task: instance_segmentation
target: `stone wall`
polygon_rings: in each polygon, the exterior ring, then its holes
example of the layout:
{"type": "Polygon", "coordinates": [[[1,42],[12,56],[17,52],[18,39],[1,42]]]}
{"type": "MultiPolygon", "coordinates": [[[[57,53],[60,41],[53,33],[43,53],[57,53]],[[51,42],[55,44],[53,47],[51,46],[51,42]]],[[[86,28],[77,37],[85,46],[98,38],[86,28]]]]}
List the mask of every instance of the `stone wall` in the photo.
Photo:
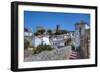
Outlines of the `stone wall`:
{"type": "Polygon", "coordinates": [[[51,51],[44,51],[38,54],[33,55],[29,57],[25,58],[24,59],[25,62],[32,61],[41,61],[54,60],[64,60],[69,59],[69,58],[71,54],[71,46],[66,46],[68,47],[64,47],[59,49],[55,49],[51,51]]]}

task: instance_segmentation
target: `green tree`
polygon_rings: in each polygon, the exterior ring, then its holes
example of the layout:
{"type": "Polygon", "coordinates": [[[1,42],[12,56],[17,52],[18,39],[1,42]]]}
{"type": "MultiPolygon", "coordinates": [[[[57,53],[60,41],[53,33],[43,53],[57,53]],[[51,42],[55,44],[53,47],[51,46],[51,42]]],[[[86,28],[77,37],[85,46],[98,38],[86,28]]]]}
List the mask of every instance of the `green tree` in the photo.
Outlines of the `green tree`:
{"type": "Polygon", "coordinates": [[[62,35],[63,34],[67,34],[69,32],[66,30],[61,30],[62,35]]]}
{"type": "Polygon", "coordinates": [[[50,36],[52,34],[52,30],[50,29],[47,30],[47,31],[50,36]]]}
{"type": "Polygon", "coordinates": [[[34,35],[37,36],[40,34],[37,32],[35,32],[34,35]]]}
{"type": "Polygon", "coordinates": [[[56,30],[55,35],[60,35],[61,34],[61,30],[56,30]]]}
{"type": "Polygon", "coordinates": [[[42,30],[38,30],[37,33],[40,34],[44,34],[45,30],[46,29],[40,29],[42,30]]]}

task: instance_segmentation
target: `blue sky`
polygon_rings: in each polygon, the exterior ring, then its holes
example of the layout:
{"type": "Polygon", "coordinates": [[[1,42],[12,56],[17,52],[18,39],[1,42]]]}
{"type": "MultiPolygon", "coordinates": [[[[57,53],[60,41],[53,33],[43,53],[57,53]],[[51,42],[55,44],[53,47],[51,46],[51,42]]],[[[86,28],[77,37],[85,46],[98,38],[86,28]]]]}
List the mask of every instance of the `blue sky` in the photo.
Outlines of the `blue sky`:
{"type": "Polygon", "coordinates": [[[61,29],[64,29],[72,31],[75,30],[75,23],[82,21],[80,20],[84,21],[90,25],[90,14],[86,14],[76,13],[62,13],[58,12],[60,13],[56,12],[43,12],[29,11],[24,11],[24,27],[30,29],[31,28],[34,33],[36,31],[36,27],[39,26],[44,26],[45,29],[50,29],[54,30],[55,29],[57,24],[59,24],[61,29]]]}

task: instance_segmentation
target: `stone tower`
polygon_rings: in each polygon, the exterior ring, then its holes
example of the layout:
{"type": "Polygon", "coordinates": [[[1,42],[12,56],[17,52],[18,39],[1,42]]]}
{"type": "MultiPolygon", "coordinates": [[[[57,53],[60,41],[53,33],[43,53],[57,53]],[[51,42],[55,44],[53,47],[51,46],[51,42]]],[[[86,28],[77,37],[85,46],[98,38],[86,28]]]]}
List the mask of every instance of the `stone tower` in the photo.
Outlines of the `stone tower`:
{"type": "Polygon", "coordinates": [[[90,41],[90,28],[86,29],[86,26],[88,24],[82,21],[80,22],[75,24],[75,40],[76,46],[75,44],[76,49],[77,49],[80,51],[80,55],[82,59],[85,58],[89,58],[89,49],[90,49],[88,45],[90,44],[89,39],[90,41]]]}
{"type": "Polygon", "coordinates": [[[75,24],[75,41],[76,45],[75,46],[76,48],[80,47],[81,39],[82,37],[85,33],[85,24],[82,20],[81,22],[75,24]]]}

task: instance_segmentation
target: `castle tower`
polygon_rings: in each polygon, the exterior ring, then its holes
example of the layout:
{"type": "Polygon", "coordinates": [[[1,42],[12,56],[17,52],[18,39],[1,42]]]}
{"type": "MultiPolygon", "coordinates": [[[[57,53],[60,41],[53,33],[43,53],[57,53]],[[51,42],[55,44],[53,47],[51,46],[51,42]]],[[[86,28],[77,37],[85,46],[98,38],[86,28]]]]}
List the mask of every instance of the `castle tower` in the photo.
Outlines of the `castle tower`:
{"type": "Polygon", "coordinates": [[[85,33],[85,24],[82,20],[81,22],[75,24],[75,39],[76,37],[75,41],[76,45],[75,46],[77,49],[79,47],[81,42],[80,42],[82,37],[85,33]]]}
{"type": "Polygon", "coordinates": [[[91,43],[87,41],[91,40],[90,39],[90,28],[87,29],[86,25],[88,24],[82,21],[80,22],[75,24],[75,45],[76,43],[75,47],[80,51],[80,55],[82,59],[85,58],[89,58],[89,49],[90,49],[88,45],[91,43]]]}

